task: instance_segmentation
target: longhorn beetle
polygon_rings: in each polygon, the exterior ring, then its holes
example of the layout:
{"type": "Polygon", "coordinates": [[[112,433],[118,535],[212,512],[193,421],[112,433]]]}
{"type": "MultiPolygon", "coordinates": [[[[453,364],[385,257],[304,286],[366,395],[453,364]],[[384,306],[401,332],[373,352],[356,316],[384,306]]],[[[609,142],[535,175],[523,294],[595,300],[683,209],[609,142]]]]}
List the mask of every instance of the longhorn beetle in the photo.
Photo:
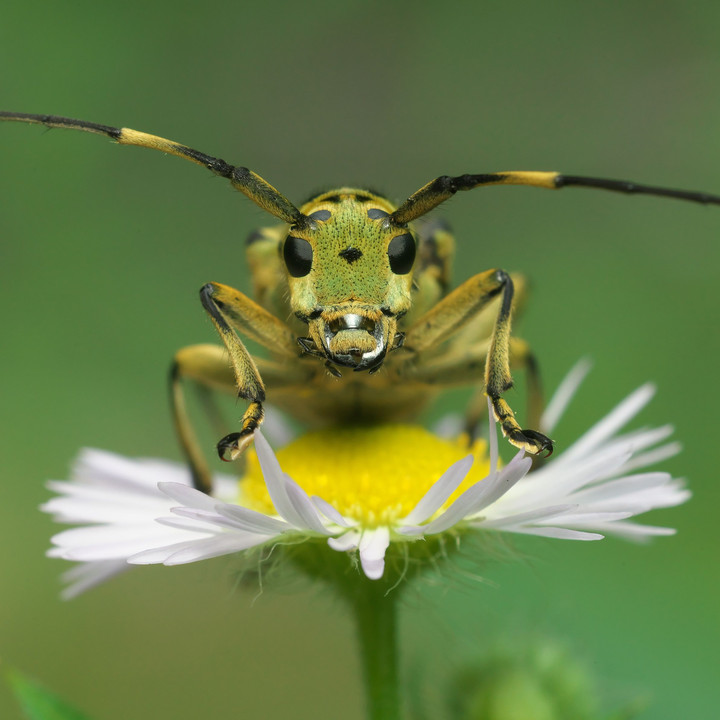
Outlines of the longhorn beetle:
{"type": "MultiPolygon", "coordinates": [[[[398,205],[370,190],[342,187],[317,195],[298,208],[256,173],[166,139],[127,128],[119,128],[54,116],[0,112],[0,119],[79,130],[107,136],[120,144],[151,148],[194,162],[220,176],[283,224],[258,230],[248,237],[247,251],[256,300],[214,281],[201,287],[200,298],[224,344],[187,346],[176,354],[170,374],[171,401],[175,427],[198,489],[211,491],[211,474],[187,415],[181,381],[189,379],[207,388],[234,391],[248,403],[239,430],[226,436],[216,445],[221,458],[232,461],[244,451],[262,422],[266,395],[297,418],[309,424],[390,421],[411,417],[442,387],[461,384],[482,385],[508,442],[533,454],[552,452],[553,441],[534,429],[522,429],[502,394],[512,386],[510,367],[527,370],[532,422],[539,417],[540,394],[536,363],[526,343],[510,335],[514,290],[513,278],[501,268],[481,272],[448,293],[449,270],[454,240],[443,223],[418,220],[457,192],[490,185],[521,185],[550,189],[574,186],[667,197],[720,205],[720,196],[641,185],[631,182],[540,172],[515,171],[437,177],[398,205]],[[251,357],[240,336],[254,340],[271,351],[269,358],[251,357]],[[343,376],[340,367],[355,371],[343,376]]],[[[469,410],[469,423],[477,415],[478,401],[469,410]]]]}

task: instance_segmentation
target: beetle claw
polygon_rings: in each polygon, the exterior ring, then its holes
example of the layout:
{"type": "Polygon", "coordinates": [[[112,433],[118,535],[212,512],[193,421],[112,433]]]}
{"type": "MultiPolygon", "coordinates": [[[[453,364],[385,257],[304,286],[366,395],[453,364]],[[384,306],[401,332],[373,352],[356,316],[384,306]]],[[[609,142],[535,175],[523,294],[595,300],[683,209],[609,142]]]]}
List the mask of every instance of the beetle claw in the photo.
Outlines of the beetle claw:
{"type": "Polygon", "coordinates": [[[525,440],[520,446],[528,452],[534,455],[539,455],[544,458],[548,458],[552,455],[554,448],[554,442],[546,436],[536,431],[523,429],[522,434],[525,440]],[[545,455],[541,455],[544,451],[545,455]]]}
{"type": "Polygon", "coordinates": [[[229,434],[219,441],[217,445],[217,451],[220,459],[226,462],[231,462],[237,459],[251,443],[254,437],[254,431],[244,431],[229,434]]]}

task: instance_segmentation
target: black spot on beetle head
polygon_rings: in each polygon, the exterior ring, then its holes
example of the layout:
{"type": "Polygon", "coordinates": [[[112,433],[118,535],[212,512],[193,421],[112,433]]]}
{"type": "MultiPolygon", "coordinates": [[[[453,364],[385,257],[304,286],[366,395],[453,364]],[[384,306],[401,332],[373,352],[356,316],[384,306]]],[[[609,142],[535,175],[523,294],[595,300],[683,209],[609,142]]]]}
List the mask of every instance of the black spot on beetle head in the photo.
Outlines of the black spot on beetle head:
{"type": "Polygon", "coordinates": [[[341,251],[338,255],[345,260],[350,264],[361,258],[363,254],[361,250],[350,246],[341,251]]]}
{"type": "Polygon", "coordinates": [[[331,216],[331,212],[325,209],[312,212],[308,217],[314,220],[321,221],[323,222],[328,220],[331,216]]]}

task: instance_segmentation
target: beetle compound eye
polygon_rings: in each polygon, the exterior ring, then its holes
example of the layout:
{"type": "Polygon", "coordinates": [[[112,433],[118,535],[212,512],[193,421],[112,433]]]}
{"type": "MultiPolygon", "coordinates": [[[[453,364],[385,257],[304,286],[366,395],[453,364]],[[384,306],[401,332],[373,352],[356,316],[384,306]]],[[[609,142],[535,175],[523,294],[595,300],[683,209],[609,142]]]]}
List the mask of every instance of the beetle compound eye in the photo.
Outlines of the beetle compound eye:
{"type": "Polygon", "coordinates": [[[409,233],[394,237],[391,241],[388,248],[388,254],[390,265],[392,272],[399,275],[403,275],[409,273],[413,266],[416,254],[416,249],[414,237],[409,233]]]}
{"type": "Polygon", "coordinates": [[[312,266],[313,254],[312,247],[308,241],[302,238],[292,236],[288,236],[285,242],[283,250],[284,260],[290,275],[294,277],[305,277],[310,271],[312,266]]]}

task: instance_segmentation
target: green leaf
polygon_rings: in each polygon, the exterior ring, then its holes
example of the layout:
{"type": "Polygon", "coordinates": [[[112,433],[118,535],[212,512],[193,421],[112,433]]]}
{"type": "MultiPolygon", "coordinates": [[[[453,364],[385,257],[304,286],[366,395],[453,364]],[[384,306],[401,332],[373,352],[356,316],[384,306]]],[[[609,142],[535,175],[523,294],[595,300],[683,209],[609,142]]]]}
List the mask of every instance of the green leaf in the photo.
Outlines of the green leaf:
{"type": "Polygon", "coordinates": [[[11,670],[6,673],[6,678],[26,716],[30,720],[89,720],[88,716],[72,707],[58,696],[51,692],[35,681],[15,670],[11,670]]]}

